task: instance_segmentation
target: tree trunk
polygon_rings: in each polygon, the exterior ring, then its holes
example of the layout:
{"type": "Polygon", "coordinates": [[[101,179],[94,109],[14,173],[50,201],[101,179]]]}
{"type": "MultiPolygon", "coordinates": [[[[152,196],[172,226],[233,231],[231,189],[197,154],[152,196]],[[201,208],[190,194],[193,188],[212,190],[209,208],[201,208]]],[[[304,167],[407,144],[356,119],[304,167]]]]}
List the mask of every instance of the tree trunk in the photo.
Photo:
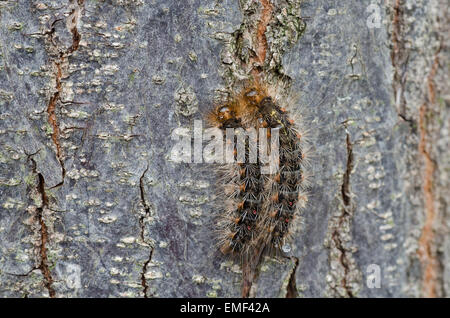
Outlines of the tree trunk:
{"type": "Polygon", "coordinates": [[[449,131],[448,26],[448,2],[444,0],[387,1],[265,0],[165,0],[1,0],[0,5],[0,297],[240,297],[242,272],[239,262],[220,256],[214,241],[214,217],[221,208],[214,205],[215,172],[212,165],[179,163],[171,161],[172,133],[176,127],[189,127],[240,86],[245,78],[263,76],[269,84],[298,95],[289,106],[309,130],[314,155],[308,172],[312,174],[309,199],[288,257],[265,258],[250,291],[250,297],[429,297],[450,295],[449,131]]]}

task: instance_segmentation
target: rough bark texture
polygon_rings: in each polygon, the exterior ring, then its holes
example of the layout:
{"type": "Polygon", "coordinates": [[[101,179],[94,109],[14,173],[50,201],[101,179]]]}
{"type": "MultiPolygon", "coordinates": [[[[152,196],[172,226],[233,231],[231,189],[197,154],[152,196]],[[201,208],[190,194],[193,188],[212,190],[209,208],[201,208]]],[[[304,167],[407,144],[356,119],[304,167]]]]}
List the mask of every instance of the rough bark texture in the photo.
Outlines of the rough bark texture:
{"type": "Polygon", "coordinates": [[[290,0],[164,0],[0,0],[0,297],[228,297],[240,295],[241,275],[240,265],[219,256],[213,244],[213,175],[207,166],[171,162],[169,156],[173,143],[169,135],[177,127],[189,127],[248,75],[264,74],[273,85],[281,84],[300,95],[294,109],[305,116],[315,154],[311,167],[313,177],[309,202],[289,259],[265,259],[250,295],[264,297],[349,297],[450,296],[449,127],[448,4],[447,0],[373,1],[381,16],[379,27],[367,26],[372,14],[368,1],[290,0]],[[381,270],[381,288],[368,288],[368,265],[377,264],[381,270]]]}

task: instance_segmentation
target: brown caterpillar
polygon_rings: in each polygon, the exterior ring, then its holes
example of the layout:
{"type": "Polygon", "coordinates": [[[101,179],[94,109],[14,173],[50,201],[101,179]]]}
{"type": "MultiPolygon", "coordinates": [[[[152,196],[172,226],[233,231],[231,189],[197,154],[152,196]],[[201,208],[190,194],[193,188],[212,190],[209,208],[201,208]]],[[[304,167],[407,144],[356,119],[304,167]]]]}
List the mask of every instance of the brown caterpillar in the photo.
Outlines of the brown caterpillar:
{"type": "MultiPolygon", "coordinates": [[[[257,228],[257,220],[259,216],[261,205],[261,194],[263,185],[262,183],[260,169],[258,163],[249,163],[248,160],[241,163],[233,163],[224,165],[219,169],[220,177],[220,183],[222,187],[219,197],[222,199],[220,204],[225,208],[218,221],[219,242],[221,253],[226,254],[231,253],[241,255],[242,260],[253,253],[252,249],[255,236],[254,232],[257,228]]],[[[209,117],[209,121],[215,126],[224,131],[228,128],[244,128],[254,121],[252,118],[253,114],[246,107],[240,108],[244,105],[243,100],[244,96],[241,95],[226,105],[219,106],[209,117]]],[[[245,157],[248,158],[248,145],[246,145],[245,153],[245,157]]],[[[237,155],[235,148],[234,155],[237,155]]]]}
{"type": "Polygon", "coordinates": [[[259,104],[258,110],[265,125],[279,130],[279,169],[277,173],[267,176],[264,189],[264,199],[262,210],[265,211],[264,217],[259,224],[261,233],[267,232],[265,240],[268,249],[277,251],[283,249],[288,250],[288,244],[290,232],[290,224],[295,218],[299,209],[303,207],[307,201],[307,197],[304,191],[306,184],[306,177],[303,167],[306,158],[304,150],[302,147],[302,135],[295,126],[295,121],[291,119],[287,116],[287,111],[279,106],[271,97],[265,96],[259,104]]]}
{"type": "MultiPolygon", "coordinates": [[[[307,201],[307,197],[304,191],[307,182],[303,167],[306,159],[303,143],[304,137],[296,126],[296,121],[289,118],[286,110],[280,106],[276,93],[267,86],[261,85],[258,81],[254,81],[235,96],[226,104],[218,106],[209,116],[210,123],[223,130],[227,128],[261,128],[276,129],[279,134],[279,145],[278,171],[272,174],[261,174],[261,160],[256,163],[248,163],[248,145],[246,145],[246,157],[244,162],[228,164],[221,167],[221,181],[222,193],[220,197],[225,210],[219,216],[218,225],[220,251],[225,254],[238,255],[242,263],[243,275],[242,297],[248,297],[252,283],[257,274],[257,268],[263,256],[276,254],[283,251],[289,252],[288,242],[291,235],[292,223],[298,213],[299,209],[304,207],[307,201]]],[[[268,138],[271,131],[267,130],[268,138]]]]}

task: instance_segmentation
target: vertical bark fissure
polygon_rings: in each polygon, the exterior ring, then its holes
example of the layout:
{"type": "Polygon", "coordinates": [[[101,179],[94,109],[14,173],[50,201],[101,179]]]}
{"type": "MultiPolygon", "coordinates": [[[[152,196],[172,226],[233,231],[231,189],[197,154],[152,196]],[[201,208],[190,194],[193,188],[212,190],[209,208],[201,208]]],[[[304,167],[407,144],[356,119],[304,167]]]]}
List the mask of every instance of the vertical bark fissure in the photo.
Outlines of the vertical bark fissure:
{"type": "Polygon", "coordinates": [[[144,179],[145,175],[148,170],[148,164],[146,168],[144,171],[139,180],[140,196],[141,204],[143,205],[145,213],[139,217],[139,222],[141,230],[140,235],[142,242],[146,241],[145,240],[144,234],[145,230],[145,218],[149,216],[150,214],[150,207],[147,202],[145,198],[144,179]]]}
{"type": "Polygon", "coordinates": [[[250,59],[251,64],[257,63],[260,67],[252,69],[253,75],[258,76],[262,71],[261,67],[264,63],[265,61],[268,48],[268,44],[267,39],[265,34],[269,23],[272,17],[273,7],[269,0],[259,0],[262,6],[259,22],[256,29],[256,46],[255,48],[256,56],[250,59]]]}
{"type": "Polygon", "coordinates": [[[350,280],[349,275],[351,270],[350,265],[351,260],[350,259],[351,255],[348,255],[349,252],[344,245],[344,240],[342,230],[350,225],[353,211],[353,205],[351,195],[351,189],[350,179],[353,167],[353,146],[350,139],[350,136],[347,132],[346,139],[346,146],[347,152],[346,165],[346,169],[343,176],[343,181],[341,187],[342,209],[337,221],[337,226],[334,227],[332,231],[331,238],[336,248],[340,253],[339,262],[342,266],[344,273],[340,283],[347,297],[355,297],[352,287],[348,284],[350,280]]]}
{"type": "Polygon", "coordinates": [[[153,253],[153,247],[152,249],[151,247],[149,256],[145,263],[144,263],[141,275],[141,284],[143,288],[143,292],[144,298],[148,298],[148,292],[149,286],[145,275],[146,275],[147,268],[152,259],[153,253]]]}
{"type": "Polygon", "coordinates": [[[299,259],[296,257],[292,257],[293,263],[294,261],[294,266],[290,275],[286,291],[286,298],[297,298],[298,294],[296,282],[296,275],[299,264],[299,259]]]}
{"type": "Polygon", "coordinates": [[[50,99],[47,107],[48,121],[52,128],[52,133],[51,138],[56,148],[56,155],[61,167],[62,171],[62,181],[57,186],[63,184],[65,176],[65,169],[61,147],[60,140],[60,129],[58,119],[56,115],[56,107],[59,100],[60,102],[61,86],[61,82],[62,74],[61,63],[63,63],[63,56],[61,56],[59,60],[54,62],[55,72],[55,79],[56,83],[55,87],[56,91],[55,92],[50,99]]]}
{"type": "Polygon", "coordinates": [[[418,255],[423,267],[422,286],[422,292],[425,297],[438,297],[440,269],[439,260],[435,248],[435,224],[437,215],[436,210],[434,183],[434,175],[436,170],[436,166],[435,162],[431,156],[431,147],[429,137],[429,132],[427,126],[427,117],[432,110],[430,107],[436,103],[436,92],[434,80],[439,64],[439,57],[440,47],[435,55],[431,70],[427,78],[427,101],[419,108],[419,132],[420,136],[419,145],[419,152],[423,158],[424,165],[423,178],[423,190],[424,200],[425,220],[421,235],[418,242],[418,255]]]}
{"type": "MultiPolygon", "coordinates": [[[[78,50],[81,39],[81,35],[79,32],[77,27],[79,15],[84,4],[84,0],[77,0],[77,4],[73,6],[70,14],[68,17],[71,26],[70,31],[72,34],[72,42],[69,48],[64,51],[59,53],[57,59],[52,63],[55,70],[54,77],[55,75],[55,92],[50,98],[47,109],[48,118],[48,122],[52,128],[52,133],[51,137],[56,149],[56,153],[57,159],[61,166],[62,176],[61,182],[52,187],[53,188],[60,186],[64,183],[66,171],[65,168],[63,151],[60,140],[60,124],[56,112],[57,105],[62,102],[61,100],[62,86],[62,79],[63,73],[62,66],[66,58],[78,50]]],[[[52,38],[55,31],[53,28],[48,34],[50,35],[50,43],[53,43],[52,38]]],[[[70,4],[74,4],[74,0],[69,0],[70,4]]]]}
{"type": "MultiPolygon", "coordinates": [[[[150,216],[150,207],[145,198],[145,190],[144,179],[149,167],[147,166],[139,180],[140,196],[141,204],[143,205],[145,213],[139,217],[140,231],[140,237],[143,243],[145,243],[145,219],[150,216]]],[[[152,258],[153,252],[153,248],[154,247],[150,246],[150,251],[148,259],[144,263],[141,274],[141,284],[143,288],[143,292],[144,298],[148,298],[148,292],[149,286],[146,277],[147,268],[152,258]]]]}
{"type": "Polygon", "coordinates": [[[40,197],[41,201],[41,205],[36,208],[36,217],[40,227],[39,264],[37,268],[41,271],[44,278],[44,284],[51,298],[55,298],[56,293],[52,285],[53,281],[52,275],[48,263],[48,254],[47,243],[49,239],[48,230],[47,226],[44,219],[44,209],[48,207],[48,198],[45,192],[45,182],[44,178],[42,174],[37,172],[36,162],[31,156],[29,158],[32,164],[32,168],[33,174],[37,175],[37,185],[36,190],[40,197]]]}

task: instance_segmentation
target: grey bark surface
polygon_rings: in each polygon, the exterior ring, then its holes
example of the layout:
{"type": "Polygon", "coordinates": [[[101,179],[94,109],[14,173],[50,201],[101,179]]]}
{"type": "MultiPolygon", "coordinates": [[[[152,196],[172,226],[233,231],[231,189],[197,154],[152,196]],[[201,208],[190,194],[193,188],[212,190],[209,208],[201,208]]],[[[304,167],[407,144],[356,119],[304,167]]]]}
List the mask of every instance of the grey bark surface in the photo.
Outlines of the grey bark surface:
{"type": "Polygon", "coordinates": [[[262,45],[255,35],[265,1],[137,0],[0,0],[0,297],[240,297],[241,269],[238,263],[220,256],[215,247],[214,234],[214,172],[206,165],[171,162],[172,132],[177,127],[191,128],[218,100],[222,100],[256,69],[265,74],[269,83],[282,86],[299,96],[291,108],[304,117],[314,154],[311,164],[312,183],[309,200],[288,258],[265,258],[250,295],[261,297],[426,297],[450,295],[449,130],[448,1],[373,1],[380,15],[379,26],[369,27],[373,12],[369,1],[273,0],[262,45]],[[380,266],[381,288],[370,288],[372,265],[380,266]],[[254,57],[259,46],[265,46],[265,61],[258,66],[254,57]]]}

